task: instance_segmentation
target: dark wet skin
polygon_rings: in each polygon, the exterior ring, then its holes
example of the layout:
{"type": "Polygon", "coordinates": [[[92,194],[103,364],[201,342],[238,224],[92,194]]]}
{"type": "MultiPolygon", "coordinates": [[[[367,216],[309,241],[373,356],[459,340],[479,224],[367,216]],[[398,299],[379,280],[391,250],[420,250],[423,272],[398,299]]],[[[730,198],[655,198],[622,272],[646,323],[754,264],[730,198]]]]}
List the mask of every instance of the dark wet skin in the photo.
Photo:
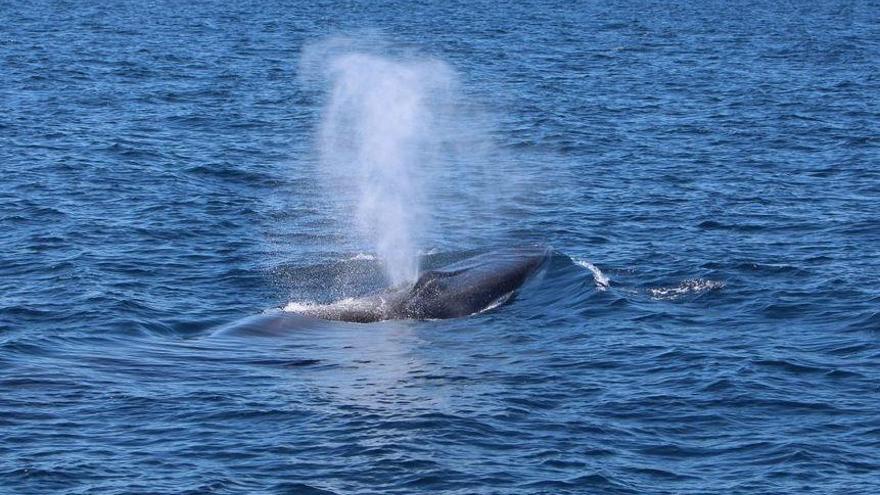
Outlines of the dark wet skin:
{"type": "Polygon", "coordinates": [[[505,249],[471,257],[439,269],[423,272],[415,283],[409,286],[391,288],[355,301],[316,307],[299,313],[305,315],[323,319],[365,323],[394,319],[446,319],[466,316],[482,311],[497,301],[510,295],[526,282],[544,263],[549,256],[549,249],[541,247],[505,249]]]}
{"type": "Polygon", "coordinates": [[[310,307],[296,312],[278,311],[248,318],[223,329],[223,333],[244,331],[248,333],[273,334],[295,327],[314,325],[315,319],[364,323],[388,320],[410,319],[417,320],[458,318],[468,316],[507,300],[531,277],[541,269],[550,256],[550,249],[542,247],[529,247],[498,250],[468,258],[441,268],[423,272],[413,285],[393,287],[365,297],[310,307]]]}

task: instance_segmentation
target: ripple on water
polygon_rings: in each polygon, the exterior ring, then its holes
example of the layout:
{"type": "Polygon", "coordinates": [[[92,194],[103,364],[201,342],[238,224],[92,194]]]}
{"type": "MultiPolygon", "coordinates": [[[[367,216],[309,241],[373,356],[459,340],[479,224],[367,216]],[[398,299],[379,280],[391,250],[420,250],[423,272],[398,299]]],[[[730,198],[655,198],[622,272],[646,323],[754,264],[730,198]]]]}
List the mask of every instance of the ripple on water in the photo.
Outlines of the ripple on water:
{"type": "MultiPolygon", "coordinates": [[[[0,493],[579,493],[880,493],[879,367],[878,152],[876,6],[857,2],[752,3],[746,16],[739,4],[594,4],[578,8],[537,1],[475,7],[477,16],[449,2],[288,5],[270,0],[259,5],[190,3],[149,9],[131,1],[35,7],[4,3],[0,123],[0,493]],[[273,331],[222,331],[269,308],[357,297],[383,288],[383,267],[357,231],[349,187],[329,188],[314,150],[325,95],[301,76],[301,50],[324,36],[330,26],[373,54],[440,58],[455,72],[460,97],[441,112],[456,125],[435,121],[425,172],[433,176],[419,197],[433,208],[422,226],[425,268],[501,246],[545,243],[558,251],[545,272],[503,305],[468,319],[351,326],[322,322],[273,331]],[[386,40],[360,29],[381,26],[386,40]]],[[[343,135],[370,137],[347,127],[343,135]]]]}

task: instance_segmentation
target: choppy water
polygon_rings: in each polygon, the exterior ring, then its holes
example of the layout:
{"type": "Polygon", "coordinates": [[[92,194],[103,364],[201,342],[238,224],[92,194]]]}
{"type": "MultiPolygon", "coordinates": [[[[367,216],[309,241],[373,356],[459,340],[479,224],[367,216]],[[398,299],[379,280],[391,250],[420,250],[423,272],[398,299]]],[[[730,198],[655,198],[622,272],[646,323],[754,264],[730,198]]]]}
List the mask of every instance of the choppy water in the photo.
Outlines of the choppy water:
{"type": "Polygon", "coordinates": [[[592,3],[361,3],[1,2],[0,16],[0,493],[877,493],[880,489],[880,172],[880,4],[873,2],[706,2],[696,6],[648,1],[592,3]],[[350,232],[335,197],[320,186],[314,142],[323,96],[297,74],[304,45],[345,33],[367,47],[380,43],[443,60],[459,75],[463,127],[489,139],[432,189],[437,208],[423,249],[443,257],[513,244],[546,243],[556,249],[550,270],[508,305],[468,319],[364,325],[324,323],[273,337],[212,335],[215,328],[293,300],[328,297],[351,290],[339,274],[378,268],[350,232]]]}

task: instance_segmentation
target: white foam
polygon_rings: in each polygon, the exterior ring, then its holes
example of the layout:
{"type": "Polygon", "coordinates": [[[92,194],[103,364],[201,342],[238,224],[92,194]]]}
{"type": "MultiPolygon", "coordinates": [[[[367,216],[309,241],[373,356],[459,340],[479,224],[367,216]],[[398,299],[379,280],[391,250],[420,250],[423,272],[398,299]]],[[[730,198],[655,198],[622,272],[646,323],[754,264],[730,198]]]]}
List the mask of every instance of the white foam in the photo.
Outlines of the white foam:
{"type": "Polygon", "coordinates": [[[591,271],[596,285],[599,290],[604,290],[610,287],[610,278],[601,271],[596,265],[584,260],[572,259],[576,264],[591,271]]]}
{"type": "Polygon", "coordinates": [[[428,185],[425,181],[425,170],[429,170],[442,143],[436,131],[438,110],[435,104],[437,96],[453,86],[455,74],[445,62],[425,57],[420,59],[391,57],[351,46],[347,48],[338,40],[323,49],[319,45],[310,48],[304,58],[311,60],[323,52],[324,56],[319,65],[331,83],[323,114],[318,143],[322,168],[328,175],[353,178],[355,183],[335,191],[344,196],[353,195],[357,223],[361,234],[372,245],[384,265],[389,280],[394,284],[414,281],[419,271],[418,241],[430,218],[423,200],[428,185]]]}
{"type": "Polygon", "coordinates": [[[348,297],[330,303],[324,304],[307,301],[289,301],[282,309],[282,311],[310,315],[318,315],[343,311],[354,310],[376,310],[383,311],[386,307],[387,302],[383,297],[373,298],[364,298],[348,297]]]}
{"type": "Polygon", "coordinates": [[[722,288],[726,285],[722,281],[718,281],[699,279],[683,280],[678,286],[672,287],[667,287],[653,288],[648,290],[652,297],[656,299],[660,299],[673,300],[689,294],[695,294],[722,288]]]}
{"type": "Polygon", "coordinates": [[[346,259],[345,261],[374,261],[377,259],[375,255],[366,253],[359,253],[355,255],[346,259]]]}
{"type": "Polygon", "coordinates": [[[314,309],[320,305],[312,302],[290,301],[281,309],[285,312],[290,312],[297,313],[306,312],[314,309]]]}

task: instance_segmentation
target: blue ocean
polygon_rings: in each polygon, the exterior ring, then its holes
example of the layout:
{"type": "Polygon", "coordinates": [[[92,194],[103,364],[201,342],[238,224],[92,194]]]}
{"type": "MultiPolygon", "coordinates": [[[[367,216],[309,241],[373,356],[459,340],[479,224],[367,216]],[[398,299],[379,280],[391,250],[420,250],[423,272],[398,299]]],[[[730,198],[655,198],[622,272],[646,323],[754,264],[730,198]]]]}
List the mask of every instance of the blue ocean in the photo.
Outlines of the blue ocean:
{"type": "Polygon", "coordinates": [[[880,7],[878,1],[584,2],[204,1],[0,1],[0,494],[876,494],[880,492],[880,7]],[[413,287],[413,281],[440,266],[491,265],[514,249],[542,250],[546,259],[516,288],[461,315],[388,313],[370,323],[324,319],[326,308],[349,307],[389,287],[413,287]]]}

